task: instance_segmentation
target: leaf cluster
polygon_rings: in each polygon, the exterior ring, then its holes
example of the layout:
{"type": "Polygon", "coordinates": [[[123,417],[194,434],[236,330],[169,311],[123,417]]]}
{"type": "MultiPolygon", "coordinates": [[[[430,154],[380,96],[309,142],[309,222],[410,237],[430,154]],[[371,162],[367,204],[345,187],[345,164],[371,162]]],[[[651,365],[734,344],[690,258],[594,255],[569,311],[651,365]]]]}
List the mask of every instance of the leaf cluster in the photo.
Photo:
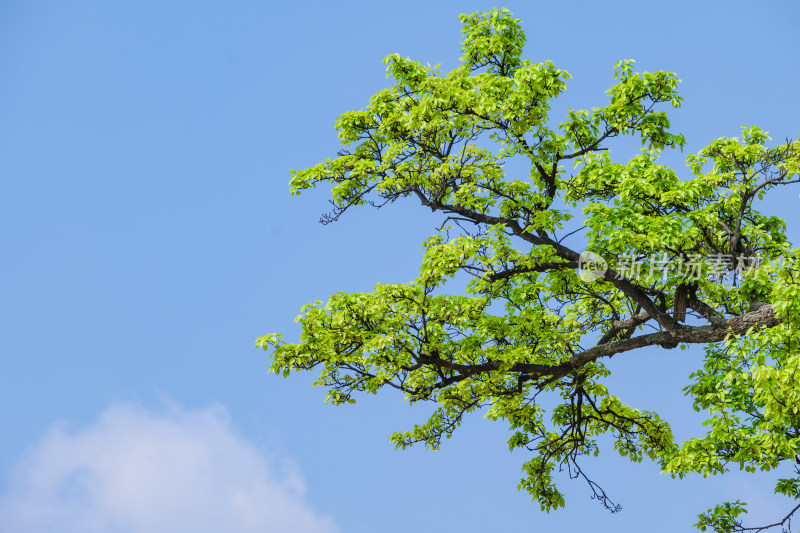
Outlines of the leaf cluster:
{"type": "MultiPolygon", "coordinates": [[[[427,421],[390,436],[397,448],[419,443],[435,449],[458,428],[468,413],[484,408],[487,418],[504,421],[510,430],[509,448],[529,451],[520,485],[547,511],[565,505],[556,483],[559,472],[585,480],[593,497],[613,512],[620,508],[584,470],[584,461],[608,444],[630,461],[653,460],[671,475],[723,473],[733,465],[746,470],[772,470],[784,461],[796,462],[800,438],[798,353],[800,312],[799,252],[788,243],[782,219],[760,213],[756,205],[766,194],[799,180],[800,144],[794,140],[770,147],[768,134],[756,127],[743,128],[740,138],[726,137],[687,157],[688,178],[659,162],[662,150],[684,148],[685,138],[671,131],[668,112],[682,105],[674,72],[637,72],[631,60],[617,62],[605,107],[569,110],[560,122],[551,117],[554,101],[565,91],[570,75],[548,61],[536,63],[522,57],[526,34],[507,9],[461,16],[464,38],[460,65],[448,72],[393,54],[385,59],[390,86],[374,95],[364,109],[343,113],[335,123],[343,148],[336,157],[291,174],[290,188],[294,195],[322,184],[332,188],[332,209],[321,221],[330,224],[356,205],[382,206],[406,198],[443,215],[442,227],[423,243],[425,253],[417,278],[407,283],[378,284],[371,293],[340,293],[302,308],[300,341],[287,343],[278,333],[261,337],[257,343],[271,354],[271,372],[284,375],[315,370],[331,404],[354,403],[358,394],[395,388],[410,402],[432,402],[434,411],[427,421]],[[707,435],[676,444],[668,423],[656,413],[631,407],[607,389],[605,358],[651,346],[668,348],[704,345],[706,357],[685,391],[707,416],[707,435]],[[580,252],[566,243],[582,240],[610,266],[596,281],[579,276],[580,252]],[[627,162],[616,161],[608,147],[622,135],[640,139],[642,151],[627,162]],[[683,270],[656,270],[655,261],[683,266],[693,257],[719,257],[717,266],[702,263],[691,280],[683,270]],[[632,258],[646,267],[632,273],[621,258],[632,258]],[[746,258],[759,258],[759,269],[745,269],[746,258]]],[[[725,503],[701,516],[698,527],[738,532],[744,503],[725,503]]],[[[798,499],[799,477],[779,479],[776,491],[798,499]]]]}

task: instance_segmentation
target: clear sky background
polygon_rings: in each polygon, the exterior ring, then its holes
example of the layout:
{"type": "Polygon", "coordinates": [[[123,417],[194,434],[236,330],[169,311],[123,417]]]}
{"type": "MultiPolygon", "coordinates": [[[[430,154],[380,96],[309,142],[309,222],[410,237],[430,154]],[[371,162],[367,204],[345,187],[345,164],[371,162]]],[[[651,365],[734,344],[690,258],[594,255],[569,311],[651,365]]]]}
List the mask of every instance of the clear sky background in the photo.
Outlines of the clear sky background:
{"type": "MultiPolygon", "coordinates": [[[[786,513],[788,502],[772,497],[771,476],[734,475],[729,478],[670,480],[649,463],[631,465],[608,454],[584,466],[623,506],[622,513],[608,515],[580,482],[563,479],[568,508],[545,516],[516,486],[525,455],[508,453],[506,428],[475,416],[439,451],[394,451],[386,436],[423,419],[428,407],[410,408],[390,392],[340,409],[323,405],[324,390],[310,388],[312,375],[285,380],[267,373],[267,358],[252,346],[256,337],[270,331],[297,337],[295,317],[303,304],[339,291],[368,291],[378,282],[403,282],[414,278],[423,242],[438,220],[411,202],[380,211],[358,210],[325,228],[316,221],[326,209],[326,189],[292,199],[288,190],[289,168],[303,169],[337,152],[333,122],[340,112],[360,108],[387,83],[381,59],[393,52],[452,69],[460,55],[460,13],[494,8],[483,2],[115,2],[3,1],[0,5],[0,438],[0,532],[356,532],[533,530],[674,532],[688,529],[697,513],[724,499],[750,499],[754,514],[766,520],[786,513]]],[[[800,131],[800,61],[796,52],[800,8],[796,2],[505,2],[523,23],[529,41],[524,55],[536,61],[549,59],[573,75],[561,108],[602,106],[616,60],[634,57],[638,69],[675,71],[683,80],[684,108],[671,113],[674,129],[685,134],[692,153],[719,136],[737,136],[742,125],[760,125],[779,141],[800,131]]],[[[700,420],[680,391],[703,352],[695,350],[626,354],[613,360],[613,384],[623,399],[637,407],[662,410],[680,437],[690,436],[700,420]]],[[[800,240],[797,189],[782,191],[765,206],[786,219],[793,242],[800,240]]],[[[686,175],[681,156],[669,156],[679,170],[686,175]]]]}

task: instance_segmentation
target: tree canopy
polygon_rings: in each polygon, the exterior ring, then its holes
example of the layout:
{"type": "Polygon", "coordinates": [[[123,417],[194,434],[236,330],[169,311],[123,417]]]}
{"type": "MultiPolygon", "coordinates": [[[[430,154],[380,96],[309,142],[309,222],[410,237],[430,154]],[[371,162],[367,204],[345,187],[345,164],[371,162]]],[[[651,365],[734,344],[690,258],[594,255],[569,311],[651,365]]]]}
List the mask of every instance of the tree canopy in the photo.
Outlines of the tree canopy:
{"type": "MultiPolygon", "coordinates": [[[[371,293],[338,293],[302,308],[300,342],[286,342],[280,334],[266,334],[256,342],[271,354],[271,372],[282,375],[315,370],[331,404],[355,402],[355,394],[397,389],[411,402],[432,401],[436,408],[428,420],[390,436],[397,448],[419,443],[434,449],[453,434],[467,413],[485,408],[487,418],[504,421],[510,428],[509,448],[529,450],[520,484],[546,512],[564,506],[558,471],[585,480],[594,496],[612,511],[620,509],[598,483],[584,473],[584,462],[611,442],[616,452],[632,461],[652,460],[671,476],[721,474],[733,468],[756,471],[791,465],[794,473],[777,481],[775,491],[800,500],[800,252],[787,239],[785,221],[755,208],[764,196],[800,180],[800,142],[773,143],[759,127],[743,127],[740,138],[722,137],[687,158],[687,177],[660,163],[661,151],[684,148],[685,136],[671,131],[668,111],[682,105],[674,72],[637,72],[631,60],[617,62],[605,107],[569,110],[558,124],[550,116],[552,102],[565,91],[570,75],[549,61],[535,63],[522,57],[525,35],[519,22],[506,9],[460,16],[464,39],[460,64],[450,72],[393,54],[384,59],[392,85],[374,95],[364,109],[343,113],[335,123],[343,148],[336,157],[291,174],[293,195],[322,184],[332,186],[332,209],[321,221],[331,223],[355,206],[381,206],[406,198],[442,215],[442,225],[426,242],[418,277],[408,283],[378,284],[371,293]],[[668,422],[656,413],[625,404],[606,386],[606,358],[652,346],[665,350],[698,344],[705,351],[684,391],[705,416],[705,433],[677,443],[668,422]],[[621,135],[641,139],[642,150],[627,162],[615,161],[608,144],[621,135]]],[[[746,501],[725,502],[699,515],[696,527],[724,532],[745,530],[746,501]]],[[[797,506],[771,524],[758,524],[751,528],[788,527],[797,506]]]]}

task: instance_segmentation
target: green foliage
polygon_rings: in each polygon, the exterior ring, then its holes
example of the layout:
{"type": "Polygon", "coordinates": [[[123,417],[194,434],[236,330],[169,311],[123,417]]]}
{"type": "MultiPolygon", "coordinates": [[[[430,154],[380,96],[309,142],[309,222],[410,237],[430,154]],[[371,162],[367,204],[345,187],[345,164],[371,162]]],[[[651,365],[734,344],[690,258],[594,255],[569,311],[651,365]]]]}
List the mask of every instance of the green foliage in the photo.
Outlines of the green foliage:
{"type": "MultiPolygon", "coordinates": [[[[394,54],[385,59],[392,85],[373,96],[365,109],[343,113],[335,123],[344,149],[336,157],[292,174],[290,185],[293,195],[321,184],[331,185],[334,210],[322,219],[331,223],[355,205],[381,206],[408,197],[447,217],[442,229],[423,243],[425,254],[416,279],[404,284],[378,284],[371,293],[337,294],[302,308],[300,341],[291,344],[275,333],[256,341],[271,354],[271,372],[285,376],[297,371],[318,371],[315,384],[327,388],[329,403],[354,403],[358,393],[375,393],[387,387],[400,391],[409,402],[430,401],[436,406],[428,421],[390,436],[397,448],[421,442],[434,450],[459,427],[466,414],[484,408],[489,419],[504,421],[510,428],[509,448],[530,451],[520,484],[546,512],[564,506],[564,497],[555,484],[560,471],[585,481],[596,498],[613,512],[620,508],[583,470],[583,458],[597,456],[603,443],[633,461],[652,460],[673,476],[722,474],[734,466],[747,471],[776,469],[783,462],[796,463],[800,445],[800,252],[789,244],[783,220],[760,213],[753,204],[775,188],[799,181],[800,144],[791,141],[769,148],[767,133],[756,127],[743,128],[741,138],[720,138],[686,160],[692,175],[686,180],[658,161],[661,150],[684,147],[684,136],[671,132],[667,110],[679,107],[678,78],[671,72],[636,72],[630,60],[617,62],[606,107],[569,111],[557,126],[550,117],[552,103],[565,89],[569,75],[549,62],[535,63],[521,57],[526,38],[520,24],[506,9],[461,16],[464,37],[462,63],[449,73],[394,54]],[[650,346],[668,348],[704,345],[706,358],[685,389],[698,411],[706,413],[706,435],[675,443],[669,424],[655,413],[630,407],[606,388],[603,358],[650,346]],[[611,268],[593,282],[578,276],[579,254],[563,242],[580,229],[590,249],[605,256],[611,268]],[[624,134],[641,140],[642,151],[627,162],[616,162],[607,145],[624,134]],[[702,261],[691,280],[683,270],[654,270],[654,258],[682,266],[695,256],[728,258],[715,266],[702,261]],[[648,259],[642,270],[627,271],[621,257],[648,259]],[[508,161],[523,161],[530,170],[519,176],[508,175],[508,161]],[[743,269],[747,257],[761,260],[757,269],[743,269]],[[445,291],[464,277],[472,279],[455,291],[445,291]],[[582,210],[582,224],[569,223],[582,210]]],[[[739,532],[744,502],[724,503],[702,515],[696,527],[739,532]]],[[[800,476],[778,480],[775,492],[800,499],[800,476]]]]}

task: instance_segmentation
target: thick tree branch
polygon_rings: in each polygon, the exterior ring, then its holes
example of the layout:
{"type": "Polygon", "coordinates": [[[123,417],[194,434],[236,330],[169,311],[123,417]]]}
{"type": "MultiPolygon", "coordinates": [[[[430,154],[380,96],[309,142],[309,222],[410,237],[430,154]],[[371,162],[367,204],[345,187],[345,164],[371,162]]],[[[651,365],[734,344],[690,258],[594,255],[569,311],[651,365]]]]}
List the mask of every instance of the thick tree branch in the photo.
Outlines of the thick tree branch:
{"type": "MultiPolygon", "coordinates": [[[[519,363],[512,366],[509,370],[536,376],[547,376],[558,378],[565,376],[598,359],[611,356],[640,348],[665,344],[705,344],[722,341],[730,336],[746,334],[751,328],[755,329],[776,327],[781,321],[775,316],[774,306],[765,304],[755,310],[725,321],[724,325],[713,326],[689,326],[679,325],[674,333],[663,331],[629,338],[610,343],[598,344],[591,348],[574,355],[568,360],[558,364],[552,365],[537,363],[519,363]]],[[[418,357],[418,362],[438,366],[456,371],[460,374],[455,381],[486,372],[498,371],[503,363],[493,361],[476,365],[455,363],[437,356],[418,357]]],[[[641,319],[638,315],[633,319],[619,324],[629,326],[641,319]]]]}
{"type": "Polygon", "coordinates": [[[508,279],[517,275],[528,273],[540,272],[544,272],[561,269],[574,269],[578,268],[578,261],[567,261],[565,262],[543,262],[534,266],[526,267],[515,267],[499,272],[494,273],[488,276],[488,281],[493,282],[508,279]]]}
{"type": "MultiPolygon", "coordinates": [[[[499,217],[477,212],[457,205],[443,203],[438,200],[426,198],[420,191],[415,191],[423,204],[434,210],[440,210],[460,215],[481,223],[496,225],[502,224],[509,228],[513,234],[532,244],[551,246],[561,258],[568,262],[578,263],[580,254],[545,236],[531,234],[523,229],[517,220],[504,217],[499,217]]],[[[660,308],[650,299],[642,288],[634,284],[610,268],[604,275],[604,279],[608,281],[659,322],[661,326],[669,332],[674,333],[679,326],[672,316],[660,308]]]]}

